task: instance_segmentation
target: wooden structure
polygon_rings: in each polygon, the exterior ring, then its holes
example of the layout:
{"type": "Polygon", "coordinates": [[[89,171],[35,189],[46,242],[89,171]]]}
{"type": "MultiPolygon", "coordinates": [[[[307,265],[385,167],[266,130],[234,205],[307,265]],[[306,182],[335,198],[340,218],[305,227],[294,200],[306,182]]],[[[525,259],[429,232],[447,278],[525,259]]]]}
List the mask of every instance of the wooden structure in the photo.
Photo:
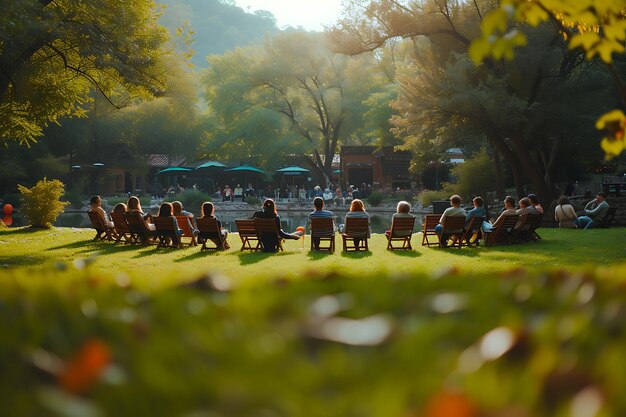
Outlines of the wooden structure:
{"type": "Polygon", "coordinates": [[[313,250],[334,252],[335,248],[335,238],[336,236],[334,228],[334,219],[332,218],[310,217],[310,236],[311,244],[310,249],[312,252],[313,250]],[[324,247],[320,246],[322,242],[328,242],[328,246],[324,247]],[[317,248],[314,244],[314,240],[318,241],[317,248]]]}
{"type": "Polygon", "coordinates": [[[347,252],[350,251],[358,251],[362,249],[369,251],[368,243],[369,223],[369,218],[362,218],[348,217],[344,226],[344,232],[342,233],[343,247],[343,251],[347,252]]]}
{"type": "Polygon", "coordinates": [[[411,241],[415,221],[415,217],[408,217],[404,218],[400,217],[395,217],[392,221],[391,227],[388,235],[386,235],[388,241],[387,248],[389,250],[399,249],[412,250],[411,241]],[[393,242],[402,242],[402,246],[393,246],[393,242]]]}

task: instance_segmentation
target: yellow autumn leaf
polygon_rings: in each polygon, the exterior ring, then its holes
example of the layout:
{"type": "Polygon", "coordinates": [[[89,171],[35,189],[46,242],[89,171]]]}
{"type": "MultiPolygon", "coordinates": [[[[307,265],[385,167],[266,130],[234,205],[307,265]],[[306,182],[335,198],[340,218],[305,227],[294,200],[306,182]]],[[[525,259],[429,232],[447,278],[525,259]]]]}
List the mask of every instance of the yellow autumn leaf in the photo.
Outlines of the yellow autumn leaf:
{"type": "Polygon", "coordinates": [[[616,109],[602,115],[596,122],[596,127],[599,131],[605,129],[607,124],[610,123],[619,122],[622,126],[626,125],[626,116],[620,109],[616,109]]]}
{"type": "Polygon", "coordinates": [[[624,41],[626,38],[626,20],[611,17],[610,23],[604,26],[604,33],[606,38],[614,40],[619,40],[624,41]]]}
{"type": "Polygon", "coordinates": [[[611,140],[607,138],[603,138],[601,142],[601,147],[605,153],[605,160],[609,160],[618,155],[624,150],[624,142],[621,140],[611,140]]]}
{"type": "Polygon", "coordinates": [[[528,2],[524,2],[518,6],[518,11],[517,16],[519,20],[527,21],[530,25],[535,26],[544,21],[548,20],[549,16],[547,12],[538,5],[534,3],[528,2]]]}
{"type": "Polygon", "coordinates": [[[489,36],[495,33],[496,31],[503,32],[506,30],[507,21],[508,19],[507,12],[501,8],[497,8],[486,15],[481,24],[481,29],[484,36],[489,36]]]}
{"type": "Polygon", "coordinates": [[[607,39],[603,39],[595,48],[600,56],[603,62],[608,64],[612,62],[612,55],[614,52],[618,53],[622,53],[625,49],[623,45],[618,42],[611,40],[607,39]]]}
{"type": "Polygon", "coordinates": [[[501,59],[503,58],[512,59],[513,53],[513,47],[505,39],[499,38],[494,43],[491,51],[491,55],[496,59],[501,59]]]}
{"type": "Polygon", "coordinates": [[[620,14],[622,10],[626,7],[626,3],[622,0],[594,0],[593,5],[598,14],[599,15],[603,15],[611,13],[616,14],[620,14]]]}
{"type": "Polygon", "coordinates": [[[576,14],[571,15],[567,18],[570,20],[576,22],[580,25],[585,25],[583,26],[590,27],[599,24],[599,20],[597,15],[591,11],[586,10],[576,14]]]}
{"type": "Polygon", "coordinates": [[[486,37],[481,37],[474,40],[471,44],[469,48],[468,53],[475,65],[479,65],[483,60],[487,56],[490,54],[491,44],[486,37]]]}
{"type": "Polygon", "coordinates": [[[505,35],[504,38],[506,40],[514,47],[521,46],[525,46],[527,43],[527,39],[525,35],[525,34],[516,30],[512,30],[505,35]]]}
{"type": "Polygon", "coordinates": [[[578,47],[582,47],[586,51],[590,50],[593,46],[600,42],[600,37],[597,33],[591,32],[586,32],[584,33],[575,35],[571,39],[569,45],[569,49],[574,49],[578,47]]]}

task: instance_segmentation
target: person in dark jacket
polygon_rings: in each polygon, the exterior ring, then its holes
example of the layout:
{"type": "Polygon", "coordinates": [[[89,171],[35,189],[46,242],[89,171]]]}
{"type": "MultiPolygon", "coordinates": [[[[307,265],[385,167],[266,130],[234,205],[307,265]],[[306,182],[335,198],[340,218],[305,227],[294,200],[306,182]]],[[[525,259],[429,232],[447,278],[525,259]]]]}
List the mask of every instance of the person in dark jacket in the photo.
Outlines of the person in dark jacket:
{"type": "MultiPolygon", "coordinates": [[[[302,236],[300,232],[296,232],[291,234],[284,232],[281,227],[280,217],[278,216],[275,204],[272,199],[266,199],[262,206],[262,210],[258,211],[253,214],[252,218],[274,218],[276,223],[276,227],[281,238],[297,240],[302,236]]],[[[265,252],[276,252],[278,248],[278,235],[271,233],[264,233],[260,238],[264,253],[265,252]]]]}

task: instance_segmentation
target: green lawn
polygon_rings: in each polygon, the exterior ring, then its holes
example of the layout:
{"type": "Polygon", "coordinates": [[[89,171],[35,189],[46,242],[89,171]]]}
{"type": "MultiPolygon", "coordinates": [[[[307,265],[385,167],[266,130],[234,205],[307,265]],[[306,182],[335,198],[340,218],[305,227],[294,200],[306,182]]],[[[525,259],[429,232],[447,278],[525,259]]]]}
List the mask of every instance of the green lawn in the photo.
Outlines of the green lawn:
{"type": "MultiPolygon", "coordinates": [[[[321,273],[340,272],[356,276],[368,273],[403,272],[432,273],[448,268],[457,268],[464,272],[498,272],[521,268],[533,271],[546,269],[578,269],[592,266],[621,264],[626,262],[626,228],[587,231],[544,229],[540,232],[544,239],[537,243],[519,245],[454,249],[421,247],[421,233],[413,236],[414,251],[387,251],[384,235],[374,235],[370,242],[370,252],[344,253],[340,250],[332,254],[309,252],[309,239],[304,240],[304,249],[301,241],[287,241],[284,252],[275,254],[240,252],[238,235],[232,234],[229,238],[231,249],[226,252],[200,252],[198,247],[176,250],[92,241],[93,231],[86,229],[58,228],[50,230],[34,230],[22,228],[0,231],[0,265],[11,270],[18,268],[42,269],[60,262],[70,264],[86,259],[96,271],[126,272],[137,285],[165,286],[208,271],[222,273],[236,280],[283,277],[294,278],[313,272],[321,273]]],[[[337,244],[341,249],[341,241],[338,237],[337,244]]]]}
{"type": "Polygon", "coordinates": [[[284,417],[593,417],[626,415],[626,296],[625,229],[586,231],[542,230],[542,242],[517,246],[452,250],[418,248],[413,252],[386,252],[383,237],[374,236],[371,254],[310,255],[298,242],[288,242],[284,254],[240,254],[236,249],[216,254],[198,254],[198,249],[162,250],[91,241],[92,231],[65,229],[42,231],[17,229],[0,232],[0,332],[0,416],[43,416],[284,417]]]}

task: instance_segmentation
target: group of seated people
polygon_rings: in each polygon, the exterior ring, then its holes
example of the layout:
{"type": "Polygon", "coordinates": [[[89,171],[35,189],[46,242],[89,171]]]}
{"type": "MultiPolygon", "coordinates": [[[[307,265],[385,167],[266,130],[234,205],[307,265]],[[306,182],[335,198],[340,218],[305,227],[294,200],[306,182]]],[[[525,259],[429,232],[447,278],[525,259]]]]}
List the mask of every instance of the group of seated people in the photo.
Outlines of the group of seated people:
{"type": "Polygon", "coordinates": [[[606,194],[603,192],[599,192],[594,199],[588,202],[584,209],[584,214],[579,217],[566,195],[561,196],[555,209],[555,219],[560,228],[569,228],[590,229],[598,227],[609,211],[609,205],[606,200],[606,194]]]}

